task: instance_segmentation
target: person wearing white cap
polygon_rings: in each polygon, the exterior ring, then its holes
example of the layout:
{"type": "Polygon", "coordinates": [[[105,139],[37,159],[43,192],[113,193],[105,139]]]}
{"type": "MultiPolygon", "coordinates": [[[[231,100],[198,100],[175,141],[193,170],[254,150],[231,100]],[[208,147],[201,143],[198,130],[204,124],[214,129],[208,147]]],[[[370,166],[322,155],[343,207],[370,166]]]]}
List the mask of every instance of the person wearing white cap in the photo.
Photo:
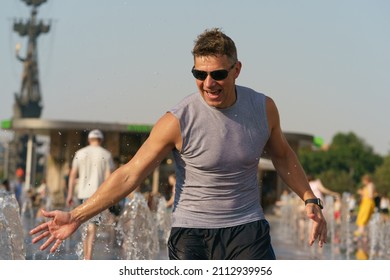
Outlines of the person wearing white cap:
{"type": "MultiPolygon", "coordinates": [[[[69,176],[67,201],[67,205],[70,206],[73,204],[74,190],[77,182],[77,197],[80,203],[92,196],[105,179],[110,175],[114,168],[114,165],[111,153],[101,146],[104,138],[102,132],[97,129],[89,131],[88,140],[89,145],[81,149],[76,152],[72,162],[72,167],[69,176]]],[[[84,241],[84,259],[92,259],[93,247],[98,219],[99,218],[90,220],[87,227],[87,234],[84,241]]]]}

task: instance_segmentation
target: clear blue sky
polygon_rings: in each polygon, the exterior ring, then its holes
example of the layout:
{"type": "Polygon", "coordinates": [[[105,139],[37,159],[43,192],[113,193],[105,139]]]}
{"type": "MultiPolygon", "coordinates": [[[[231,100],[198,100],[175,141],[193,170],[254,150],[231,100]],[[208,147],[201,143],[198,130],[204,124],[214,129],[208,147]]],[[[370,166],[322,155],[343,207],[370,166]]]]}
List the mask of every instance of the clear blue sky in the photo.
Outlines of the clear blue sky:
{"type": "MultiPolygon", "coordinates": [[[[195,82],[190,73],[193,61],[191,54],[194,38],[206,28],[220,27],[235,40],[243,69],[236,83],[251,87],[272,97],[278,106],[284,131],[312,134],[323,138],[328,144],[337,132],[354,132],[378,153],[386,155],[390,150],[390,0],[331,0],[321,1],[309,0],[279,1],[259,0],[237,1],[232,0],[196,1],[167,0],[163,1],[49,0],[39,8],[38,18],[52,21],[52,30],[38,39],[40,76],[44,107],[42,118],[57,120],[97,121],[127,123],[154,123],[161,115],[189,93],[196,91],[195,82]]],[[[14,45],[19,42],[25,47],[28,41],[12,31],[13,19],[18,18],[28,18],[31,10],[21,0],[3,0],[0,9],[0,121],[12,117],[13,93],[19,91],[22,65],[14,56],[14,45]]]]}

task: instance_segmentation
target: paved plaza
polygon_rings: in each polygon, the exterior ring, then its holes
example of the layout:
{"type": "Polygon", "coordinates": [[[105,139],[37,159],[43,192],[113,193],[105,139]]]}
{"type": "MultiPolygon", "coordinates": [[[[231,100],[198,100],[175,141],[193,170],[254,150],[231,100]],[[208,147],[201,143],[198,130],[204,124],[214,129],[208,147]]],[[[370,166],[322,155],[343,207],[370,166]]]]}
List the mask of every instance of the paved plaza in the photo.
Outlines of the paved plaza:
{"type": "MultiPolygon", "coordinates": [[[[24,217],[23,222],[25,230],[25,237],[26,259],[31,260],[76,260],[80,258],[81,251],[81,234],[78,230],[70,239],[66,240],[59,250],[53,254],[49,254],[45,251],[39,251],[39,244],[31,244],[31,238],[27,231],[34,226],[35,221],[28,217],[24,217]]],[[[303,249],[300,245],[310,247],[306,244],[296,244],[290,240],[284,238],[281,234],[279,219],[272,215],[268,217],[271,227],[271,233],[273,246],[278,260],[299,260],[322,259],[326,259],[328,254],[315,249],[317,247],[303,249]]],[[[123,250],[117,241],[116,232],[112,226],[104,226],[99,228],[93,254],[93,259],[102,260],[118,260],[123,259],[123,250]]],[[[167,260],[168,256],[167,252],[166,245],[160,243],[160,249],[155,259],[162,260],[167,260]]]]}

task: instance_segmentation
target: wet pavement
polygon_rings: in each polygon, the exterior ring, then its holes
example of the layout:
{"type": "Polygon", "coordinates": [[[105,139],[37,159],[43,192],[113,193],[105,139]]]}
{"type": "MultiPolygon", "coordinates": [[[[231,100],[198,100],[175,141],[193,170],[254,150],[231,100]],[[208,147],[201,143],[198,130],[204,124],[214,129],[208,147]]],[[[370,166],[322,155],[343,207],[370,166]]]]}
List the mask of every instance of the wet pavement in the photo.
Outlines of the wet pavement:
{"type": "MultiPolygon", "coordinates": [[[[340,222],[336,222],[331,212],[327,213],[328,231],[328,242],[322,249],[316,244],[311,247],[308,244],[308,236],[311,230],[311,221],[303,218],[289,210],[287,213],[274,211],[266,212],[266,217],[270,224],[271,241],[278,260],[351,260],[358,259],[385,260],[390,258],[390,223],[382,218],[380,213],[374,213],[368,227],[368,236],[358,238],[352,234],[356,228],[354,220],[346,214],[340,222]]],[[[142,196],[138,199],[134,199],[128,203],[119,217],[112,215],[109,211],[105,211],[98,229],[93,252],[93,260],[127,260],[132,259],[145,260],[149,259],[158,260],[168,260],[166,241],[170,228],[170,213],[163,202],[157,211],[152,213],[142,196]]],[[[0,218],[0,227],[7,230],[2,231],[3,248],[10,246],[12,254],[0,254],[0,259],[19,259],[34,260],[76,260],[83,259],[82,233],[85,223],[69,239],[65,240],[58,250],[52,254],[38,249],[45,240],[33,245],[29,231],[40,223],[36,219],[36,209],[30,208],[22,209],[22,216],[18,214],[18,208],[16,200],[10,196],[2,196],[2,203],[3,209],[0,218]]]]}
{"type": "Polygon", "coordinates": [[[271,230],[271,240],[275,253],[277,260],[301,260],[330,259],[330,251],[331,249],[329,245],[327,245],[323,248],[319,248],[317,243],[311,247],[309,247],[307,239],[296,241],[300,238],[294,235],[298,235],[293,230],[289,233],[285,234],[283,231],[285,230],[281,222],[280,218],[274,215],[267,215],[266,217],[270,224],[271,230]]]}
{"type": "MultiPolygon", "coordinates": [[[[43,241],[36,244],[32,244],[32,239],[28,232],[29,230],[37,225],[36,221],[26,216],[22,220],[24,227],[26,258],[28,260],[77,260],[83,258],[82,251],[82,227],[79,228],[69,239],[65,240],[58,250],[54,254],[49,253],[47,248],[45,251],[40,251],[39,248],[43,241]]],[[[125,253],[118,241],[118,233],[115,229],[114,223],[114,218],[110,223],[104,224],[98,227],[93,252],[93,259],[98,260],[120,260],[125,259],[125,253]]],[[[156,256],[155,260],[164,260],[168,259],[166,247],[164,244],[160,244],[160,249],[156,256]]]]}
{"type": "MultiPolygon", "coordinates": [[[[281,232],[280,220],[275,215],[270,215],[266,217],[270,223],[271,229],[271,235],[273,247],[278,260],[299,260],[322,259],[327,259],[328,253],[323,253],[329,251],[329,248],[318,250],[314,245],[312,249],[306,244],[298,244],[291,239],[285,238],[281,232]]],[[[40,251],[39,246],[43,243],[31,244],[31,237],[27,232],[38,223],[27,214],[22,219],[25,231],[25,238],[26,260],[75,260],[82,259],[81,228],[62,244],[59,250],[53,254],[48,253],[48,251],[40,251]]],[[[93,259],[98,260],[120,260],[125,259],[123,250],[117,241],[117,233],[112,224],[107,224],[99,227],[94,247],[93,255],[93,259]]],[[[154,260],[168,260],[168,255],[166,245],[160,242],[160,249],[154,260]]]]}

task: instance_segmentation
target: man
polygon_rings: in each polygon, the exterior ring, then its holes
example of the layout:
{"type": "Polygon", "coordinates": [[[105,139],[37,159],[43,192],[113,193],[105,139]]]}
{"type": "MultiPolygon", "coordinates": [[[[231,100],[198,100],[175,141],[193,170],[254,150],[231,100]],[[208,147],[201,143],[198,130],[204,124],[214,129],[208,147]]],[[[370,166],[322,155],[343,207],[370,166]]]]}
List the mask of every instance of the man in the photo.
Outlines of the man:
{"type": "Polygon", "coordinates": [[[41,233],[33,239],[34,243],[46,237],[46,242],[40,247],[42,251],[53,243],[50,251],[54,252],[65,238],[69,237],[83,222],[115,203],[132,191],[150,174],[170,152],[174,153],[176,180],[176,199],[174,203],[172,214],[173,223],[168,246],[170,259],[275,259],[269,232],[269,226],[260,203],[260,197],[257,179],[258,163],[263,150],[270,156],[279,175],[300,198],[306,202],[306,212],[308,217],[314,221],[308,244],[312,245],[317,239],[321,248],[326,241],[327,235],[326,222],[321,212],[320,203],[315,197],[309,186],[306,175],[293,151],[288,144],[281,130],[277,108],[272,99],[250,89],[234,84],[241,71],[242,63],[238,61],[235,43],[219,29],[210,29],[198,36],[193,50],[194,64],[192,71],[199,92],[189,96],[160,118],[153,128],[149,137],[130,161],[112,174],[102,185],[90,200],[70,212],[55,211],[44,214],[50,221],[32,230],[31,234],[41,233]]]}
{"type": "MultiPolygon", "coordinates": [[[[112,156],[110,152],[102,147],[103,134],[100,130],[94,129],[88,133],[88,141],[89,145],[81,149],[76,152],[72,162],[72,167],[70,171],[68,185],[67,205],[70,206],[73,204],[74,190],[77,182],[77,197],[80,203],[92,196],[103,182],[111,173],[114,168],[112,156]]],[[[92,219],[88,222],[86,235],[84,241],[84,259],[88,260],[92,259],[93,247],[99,218],[92,219]]]]}

